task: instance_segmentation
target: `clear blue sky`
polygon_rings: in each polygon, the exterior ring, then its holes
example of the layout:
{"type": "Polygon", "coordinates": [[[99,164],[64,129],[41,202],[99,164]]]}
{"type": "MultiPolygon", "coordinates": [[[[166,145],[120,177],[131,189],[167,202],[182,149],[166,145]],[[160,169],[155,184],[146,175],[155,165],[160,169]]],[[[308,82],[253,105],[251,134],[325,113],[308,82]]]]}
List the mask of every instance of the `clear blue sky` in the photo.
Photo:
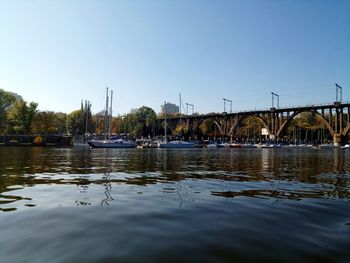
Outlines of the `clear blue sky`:
{"type": "Polygon", "coordinates": [[[181,93],[184,101],[195,105],[195,111],[202,113],[223,111],[223,98],[232,99],[234,111],[271,108],[271,91],[280,95],[280,107],[331,102],[335,99],[335,82],[343,86],[343,101],[350,101],[350,0],[255,0],[122,0],[76,0],[36,1],[26,0],[18,1],[0,0],[0,88],[20,94],[25,100],[38,102],[40,110],[62,111],[68,113],[79,108],[82,99],[91,101],[94,113],[104,108],[105,86],[109,87],[115,91],[113,114],[122,114],[144,105],[152,107],[158,113],[164,100],[178,104],[178,94],[181,93]]]}

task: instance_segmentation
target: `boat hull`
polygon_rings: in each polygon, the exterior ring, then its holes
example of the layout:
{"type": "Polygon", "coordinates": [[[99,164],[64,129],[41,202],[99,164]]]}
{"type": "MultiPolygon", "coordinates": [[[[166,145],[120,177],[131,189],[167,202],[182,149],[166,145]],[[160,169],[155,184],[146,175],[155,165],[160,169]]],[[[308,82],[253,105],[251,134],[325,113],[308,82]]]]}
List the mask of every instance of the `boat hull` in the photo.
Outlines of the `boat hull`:
{"type": "Polygon", "coordinates": [[[73,144],[74,147],[89,147],[91,146],[87,143],[83,143],[75,142],[73,144]]]}
{"type": "Polygon", "coordinates": [[[89,141],[88,144],[93,148],[135,148],[136,146],[136,144],[128,142],[114,142],[96,141],[89,141]]]}
{"type": "Polygon", "coordinates": [[[177,143],[173,143],[169,142],[171,143],[161,143],[159,144],[159,148],[194,148],[195,146],[195,144],[193,143],[181,142],[177,143]]]}

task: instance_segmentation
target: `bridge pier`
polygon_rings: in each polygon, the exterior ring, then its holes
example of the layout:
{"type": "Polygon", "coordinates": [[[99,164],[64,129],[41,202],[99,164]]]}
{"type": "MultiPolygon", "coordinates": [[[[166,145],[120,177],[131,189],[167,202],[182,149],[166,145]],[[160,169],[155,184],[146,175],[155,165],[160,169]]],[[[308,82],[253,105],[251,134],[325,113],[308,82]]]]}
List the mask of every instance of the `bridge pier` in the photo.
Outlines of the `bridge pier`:
{"type": "Polygon", "coordinates": [[[340,134],[334,134],[333,137],[333,143],[334,147],[340,147],[341,145],[342,139],[342,135],[340,134]]]}

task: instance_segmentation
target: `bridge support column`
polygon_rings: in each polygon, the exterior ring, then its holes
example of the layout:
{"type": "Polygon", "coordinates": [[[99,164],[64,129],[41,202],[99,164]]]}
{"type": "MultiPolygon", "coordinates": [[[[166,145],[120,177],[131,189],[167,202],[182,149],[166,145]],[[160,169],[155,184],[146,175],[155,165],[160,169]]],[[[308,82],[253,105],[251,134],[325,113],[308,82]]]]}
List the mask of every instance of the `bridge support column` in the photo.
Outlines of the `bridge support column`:
{"type": "Polygon", "coordinates": [[[333,141],[334,147],[339,147],[341,146],[342,138],[341,134],[334,134],[333,137],[333,141]]]}

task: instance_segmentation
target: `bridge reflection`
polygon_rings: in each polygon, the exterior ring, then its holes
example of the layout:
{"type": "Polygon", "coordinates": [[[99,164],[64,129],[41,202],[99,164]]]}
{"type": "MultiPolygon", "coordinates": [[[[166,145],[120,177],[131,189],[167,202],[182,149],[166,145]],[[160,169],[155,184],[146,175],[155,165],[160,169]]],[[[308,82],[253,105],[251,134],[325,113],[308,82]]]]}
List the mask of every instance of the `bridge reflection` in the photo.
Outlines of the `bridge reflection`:
{"type": "Polygon", "coordinates": [[[130,195],[155,194],[170,195],[180,201],[180,205],[186,200],[195,201],[200,196],[210,195],[223,197],[286,198],[297,200],[304,198],[350,198],[349,188],[350,184],[350,151],[339,149],[214,149],[196,149],[178,150],[156,149],[105,150],[87,149],[54,149],[10,147],[4,155],[5,148],[0,148],[0,211],[9,212],[17,209],[49,205],[58,206],[64,205],[91,206],[95,205],[106,206],[120,202],[130,195]],[[15,163],[11,156],[17,156],[15,163]]]}

